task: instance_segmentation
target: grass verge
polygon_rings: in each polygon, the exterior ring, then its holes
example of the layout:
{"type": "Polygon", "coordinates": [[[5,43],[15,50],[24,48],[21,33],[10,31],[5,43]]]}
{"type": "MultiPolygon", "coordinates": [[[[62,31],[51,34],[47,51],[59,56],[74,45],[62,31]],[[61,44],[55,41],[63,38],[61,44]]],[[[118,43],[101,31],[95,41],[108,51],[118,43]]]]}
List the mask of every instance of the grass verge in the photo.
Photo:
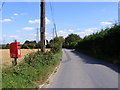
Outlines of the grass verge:
{"type": "Polygon", "coordinates": [[[35,88],[39,85],[44,83],[52,72],[53,72],[54,68],[59,65],[60,62],[60,58],[62,54],[62,52],[61,52],[54,54],[50,52],[43,53],[39,52],[33,53],[29,54],[29,56],[25,57],[23,61],[18,65],[14,67],[4,68],[2,71],[2,88],[35,88]]]}

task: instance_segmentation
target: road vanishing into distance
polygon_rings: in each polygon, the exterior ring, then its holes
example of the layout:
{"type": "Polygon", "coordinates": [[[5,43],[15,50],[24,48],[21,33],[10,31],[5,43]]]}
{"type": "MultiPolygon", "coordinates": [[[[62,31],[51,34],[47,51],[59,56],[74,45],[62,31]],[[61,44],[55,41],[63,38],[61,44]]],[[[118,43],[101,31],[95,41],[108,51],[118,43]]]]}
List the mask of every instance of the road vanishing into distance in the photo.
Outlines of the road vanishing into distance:
{"type": "Polygon", "coordinates": [[[119,72],[117,67],[112,65],[112,64],[107,63],[93,58],[83,54],[77,52],[73,50],[65,49],[63,49],[63,52],[62,61],[59,69],[51,83],[49,84],[47,88],[118,88],[118,76],[119,72]]]}

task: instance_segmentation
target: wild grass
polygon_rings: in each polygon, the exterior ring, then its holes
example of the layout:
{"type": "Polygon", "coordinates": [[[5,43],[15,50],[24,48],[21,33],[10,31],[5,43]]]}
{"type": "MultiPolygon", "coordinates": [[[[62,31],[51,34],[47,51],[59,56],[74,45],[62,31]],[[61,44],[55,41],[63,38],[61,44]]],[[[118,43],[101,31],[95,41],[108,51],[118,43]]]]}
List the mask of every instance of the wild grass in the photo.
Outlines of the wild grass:
{"type": "Polygon", "coordinates": [[[59,65],[60,61],[60,58],[62,54],[62,52],[61,52],[54,54],[51,52],[47,52],[43,53],[39,52],[34,52],[30,54],[26,57],[24,59],[20,64],[14,67],[4,68],[2,71],[2,88],[35,88],[39,85],[45,82],[50,74],[51,74],[56,66],[59,65]]]}

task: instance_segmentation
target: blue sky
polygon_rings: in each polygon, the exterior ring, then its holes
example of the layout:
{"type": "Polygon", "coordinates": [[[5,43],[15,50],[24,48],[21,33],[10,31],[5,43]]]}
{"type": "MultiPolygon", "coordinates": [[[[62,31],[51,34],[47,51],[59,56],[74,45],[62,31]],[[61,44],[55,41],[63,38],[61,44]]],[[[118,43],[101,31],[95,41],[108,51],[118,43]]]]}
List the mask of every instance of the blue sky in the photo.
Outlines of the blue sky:
{"type": "MultiPolygon", "coordinates": [[[[114,24],[113,23],[117,22],[118,18],[118,3],[116,2],[51,2],[52,6],[54,18],[57,28],[57,32],[59,36],[61,36],[66,37],[68,34],[73,33],[80,35],[82,38],[85,36],[95,32],[100,31],[100,29],[112,26],[114,24]]],[[[1,39],[0,37],[0,42],[5,43],[10,43],[14,41],[16,38],[19,42],[23,43],[26,40],[36,40],[36,32],[37,32],[36,28],[39,27],[39,23],[40,19],[39,20],[40,14],[40,9],[39,2],[6,2],[2,10],[2,18],[0,19],[0,23],[2,23],[2,29],[1,27],[2,34],[0,34],[2,37],[1,39]]],[[[52,39],[52,32],[53,24],[50,6],[50,2],[47,2],[46,5],[46,39],[48,39],[48,40],[52,39]]]]}

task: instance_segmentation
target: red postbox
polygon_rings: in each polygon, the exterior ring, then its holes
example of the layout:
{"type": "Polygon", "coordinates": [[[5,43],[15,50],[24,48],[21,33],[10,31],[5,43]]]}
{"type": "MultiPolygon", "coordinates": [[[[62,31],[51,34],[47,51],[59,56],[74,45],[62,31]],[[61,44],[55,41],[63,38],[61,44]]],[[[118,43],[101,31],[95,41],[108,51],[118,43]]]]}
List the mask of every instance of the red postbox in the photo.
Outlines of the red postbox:
{"type": "Polygon", "coordinates": [[[13,58],[17,58],[21,57],[20,44],[20,42],[14,42],[10,44],[10,57],[13,58]]]}

